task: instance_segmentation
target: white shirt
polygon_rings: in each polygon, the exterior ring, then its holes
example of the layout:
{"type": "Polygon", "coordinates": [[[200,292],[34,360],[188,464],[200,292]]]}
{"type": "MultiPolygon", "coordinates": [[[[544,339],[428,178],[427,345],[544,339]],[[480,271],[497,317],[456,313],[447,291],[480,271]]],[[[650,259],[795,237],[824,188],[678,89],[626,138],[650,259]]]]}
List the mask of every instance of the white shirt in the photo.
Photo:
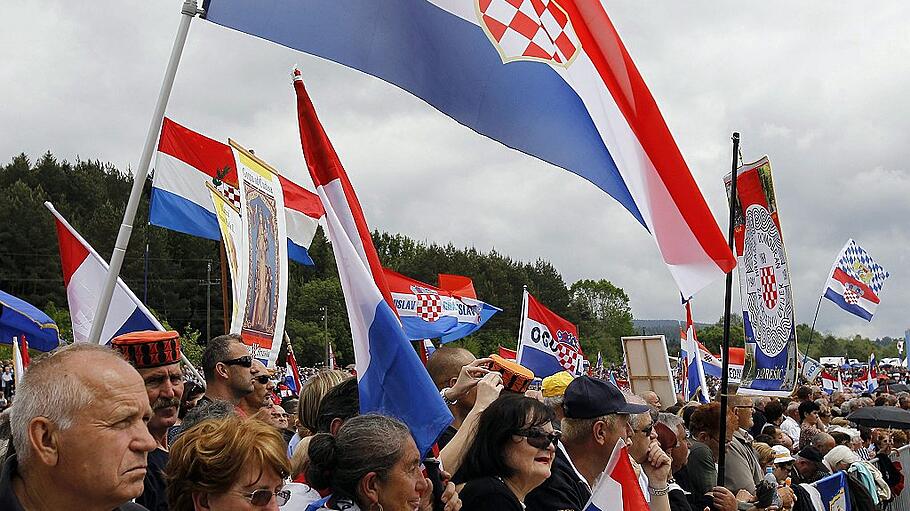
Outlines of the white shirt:
{"type": "Polygon", "coordinates": [[[793,443],[793,450],[797,449],[800,437],[801,432],[800,425],[792,417],[786,416],[785,420],[781,423],[780,429],[785,433],[792,439],[793,443]]]}

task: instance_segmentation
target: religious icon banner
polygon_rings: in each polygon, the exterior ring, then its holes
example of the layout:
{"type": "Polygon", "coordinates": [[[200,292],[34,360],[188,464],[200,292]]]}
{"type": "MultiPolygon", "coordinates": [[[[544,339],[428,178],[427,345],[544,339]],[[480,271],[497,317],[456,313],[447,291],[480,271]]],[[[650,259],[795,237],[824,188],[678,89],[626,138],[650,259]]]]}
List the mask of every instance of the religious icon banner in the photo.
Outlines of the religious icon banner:
{"type": "MultiPolygon", "coordinates": [[[[744,165],[737,169],[737,195],[734,210],[734,238],[743,314],[745,354],[742,378],[738,393],[787,396],[793,392],[797,383],[797,343],[790,273],[782,236],[769,159],[764,157],[756,162],[744,165]]],[[[724,179],[730,201],[731,175],[724,179]]]]}
{"type": "Polygon", "coordinates": [[[288,271],[287,237],[284,210],[284,198],[277,172],[257,157],[229,139],[237,166],[240,195],[240,215],[242,223],[242,241],[245,246],[240,263],[246,269],[239,274],[246,276],[246,282],[239,282],[245,288],[243,299],[237,304],[242,310],[242,321],[239,327],[232,325],[232,332],[239,331],[245,343],[250,346],[252,355],[274,369],[283,336],[286,310],[288,271]]]}

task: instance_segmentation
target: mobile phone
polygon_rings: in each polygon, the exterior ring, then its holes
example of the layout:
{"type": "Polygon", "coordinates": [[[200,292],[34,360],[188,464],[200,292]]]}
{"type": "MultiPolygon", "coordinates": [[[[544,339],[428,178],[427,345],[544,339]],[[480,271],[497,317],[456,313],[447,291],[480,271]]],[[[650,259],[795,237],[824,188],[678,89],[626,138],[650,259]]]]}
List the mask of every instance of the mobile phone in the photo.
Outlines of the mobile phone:
{"type": "Polygon", "coordinates": [[[444,505],[441,498],[445,488],[445,484],[442,480],[439,460],[435,458],[424,458],[423,463],[427,477],[431,480],[433,488],[432,487],[433,503],[433,511],[443,511],[444,505]]]}

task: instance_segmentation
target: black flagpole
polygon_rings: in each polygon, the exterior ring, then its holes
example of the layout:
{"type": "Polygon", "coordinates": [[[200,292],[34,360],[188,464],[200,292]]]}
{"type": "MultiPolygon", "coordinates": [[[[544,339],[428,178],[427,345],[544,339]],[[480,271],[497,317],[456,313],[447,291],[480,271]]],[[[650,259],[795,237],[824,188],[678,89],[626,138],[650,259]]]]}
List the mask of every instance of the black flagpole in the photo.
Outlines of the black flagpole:
{"type": "MultiPolygon", "coordinates": [[[[726,275],[725,308],[723,328],[722,367],[720,394],[720,424],[719,434],[723,440],[719,440],[717,486],[724,486],[725,475],[726,438],[728,397],[730,328],[733,269],[726,275]]],[[[731,175],[728,240],[731,251],[735,258],[734,237],[735,206],[738,202],[737,191],[737,170],[740,135],[737,131],[732,135],[733,145],[732,170],[731,175]]]]}
{"type": "Polygon", "coordinates": [[[809,355],[809,349],[811,344],[818,315],[819,315],[820,306],[824,295],[821,295],[818,302],[817,307],[810,331],[809,337],[806,346],[804,356],[802,363],[803,367],[805,364],[805,362],[809,355]]]}

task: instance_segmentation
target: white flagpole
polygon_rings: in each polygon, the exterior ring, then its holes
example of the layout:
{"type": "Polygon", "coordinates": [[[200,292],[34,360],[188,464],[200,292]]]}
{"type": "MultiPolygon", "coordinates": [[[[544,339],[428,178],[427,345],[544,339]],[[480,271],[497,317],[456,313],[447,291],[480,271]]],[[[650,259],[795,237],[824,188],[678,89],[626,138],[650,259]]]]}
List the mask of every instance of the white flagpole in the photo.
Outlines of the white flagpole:
{"type": "Polygon", "coordinates": [[[522,314],[520,319],[518,341],[516,351],[516,362],[520,364],[523,349],[522,342],[522,338],[524,325],[524,321],[528,313],[528,296],[527,285],[523,285],[522,308],[522,314]]]}
{"type": "Polygon", "coordinates": [[[89,336],[89,342],[98,344],[109,309],[113,293],[122,265],[132,231],[141,196],[148,173],[151,158],[163,120],[164,114],[173,85],[178,66],[186,40],[191,20],[202,11],[198,9],[196,0],[185,0],[181,8],[181,18],[149,128],[127,205],[110,260],[108,273],[98,303],[89,336]]]}

